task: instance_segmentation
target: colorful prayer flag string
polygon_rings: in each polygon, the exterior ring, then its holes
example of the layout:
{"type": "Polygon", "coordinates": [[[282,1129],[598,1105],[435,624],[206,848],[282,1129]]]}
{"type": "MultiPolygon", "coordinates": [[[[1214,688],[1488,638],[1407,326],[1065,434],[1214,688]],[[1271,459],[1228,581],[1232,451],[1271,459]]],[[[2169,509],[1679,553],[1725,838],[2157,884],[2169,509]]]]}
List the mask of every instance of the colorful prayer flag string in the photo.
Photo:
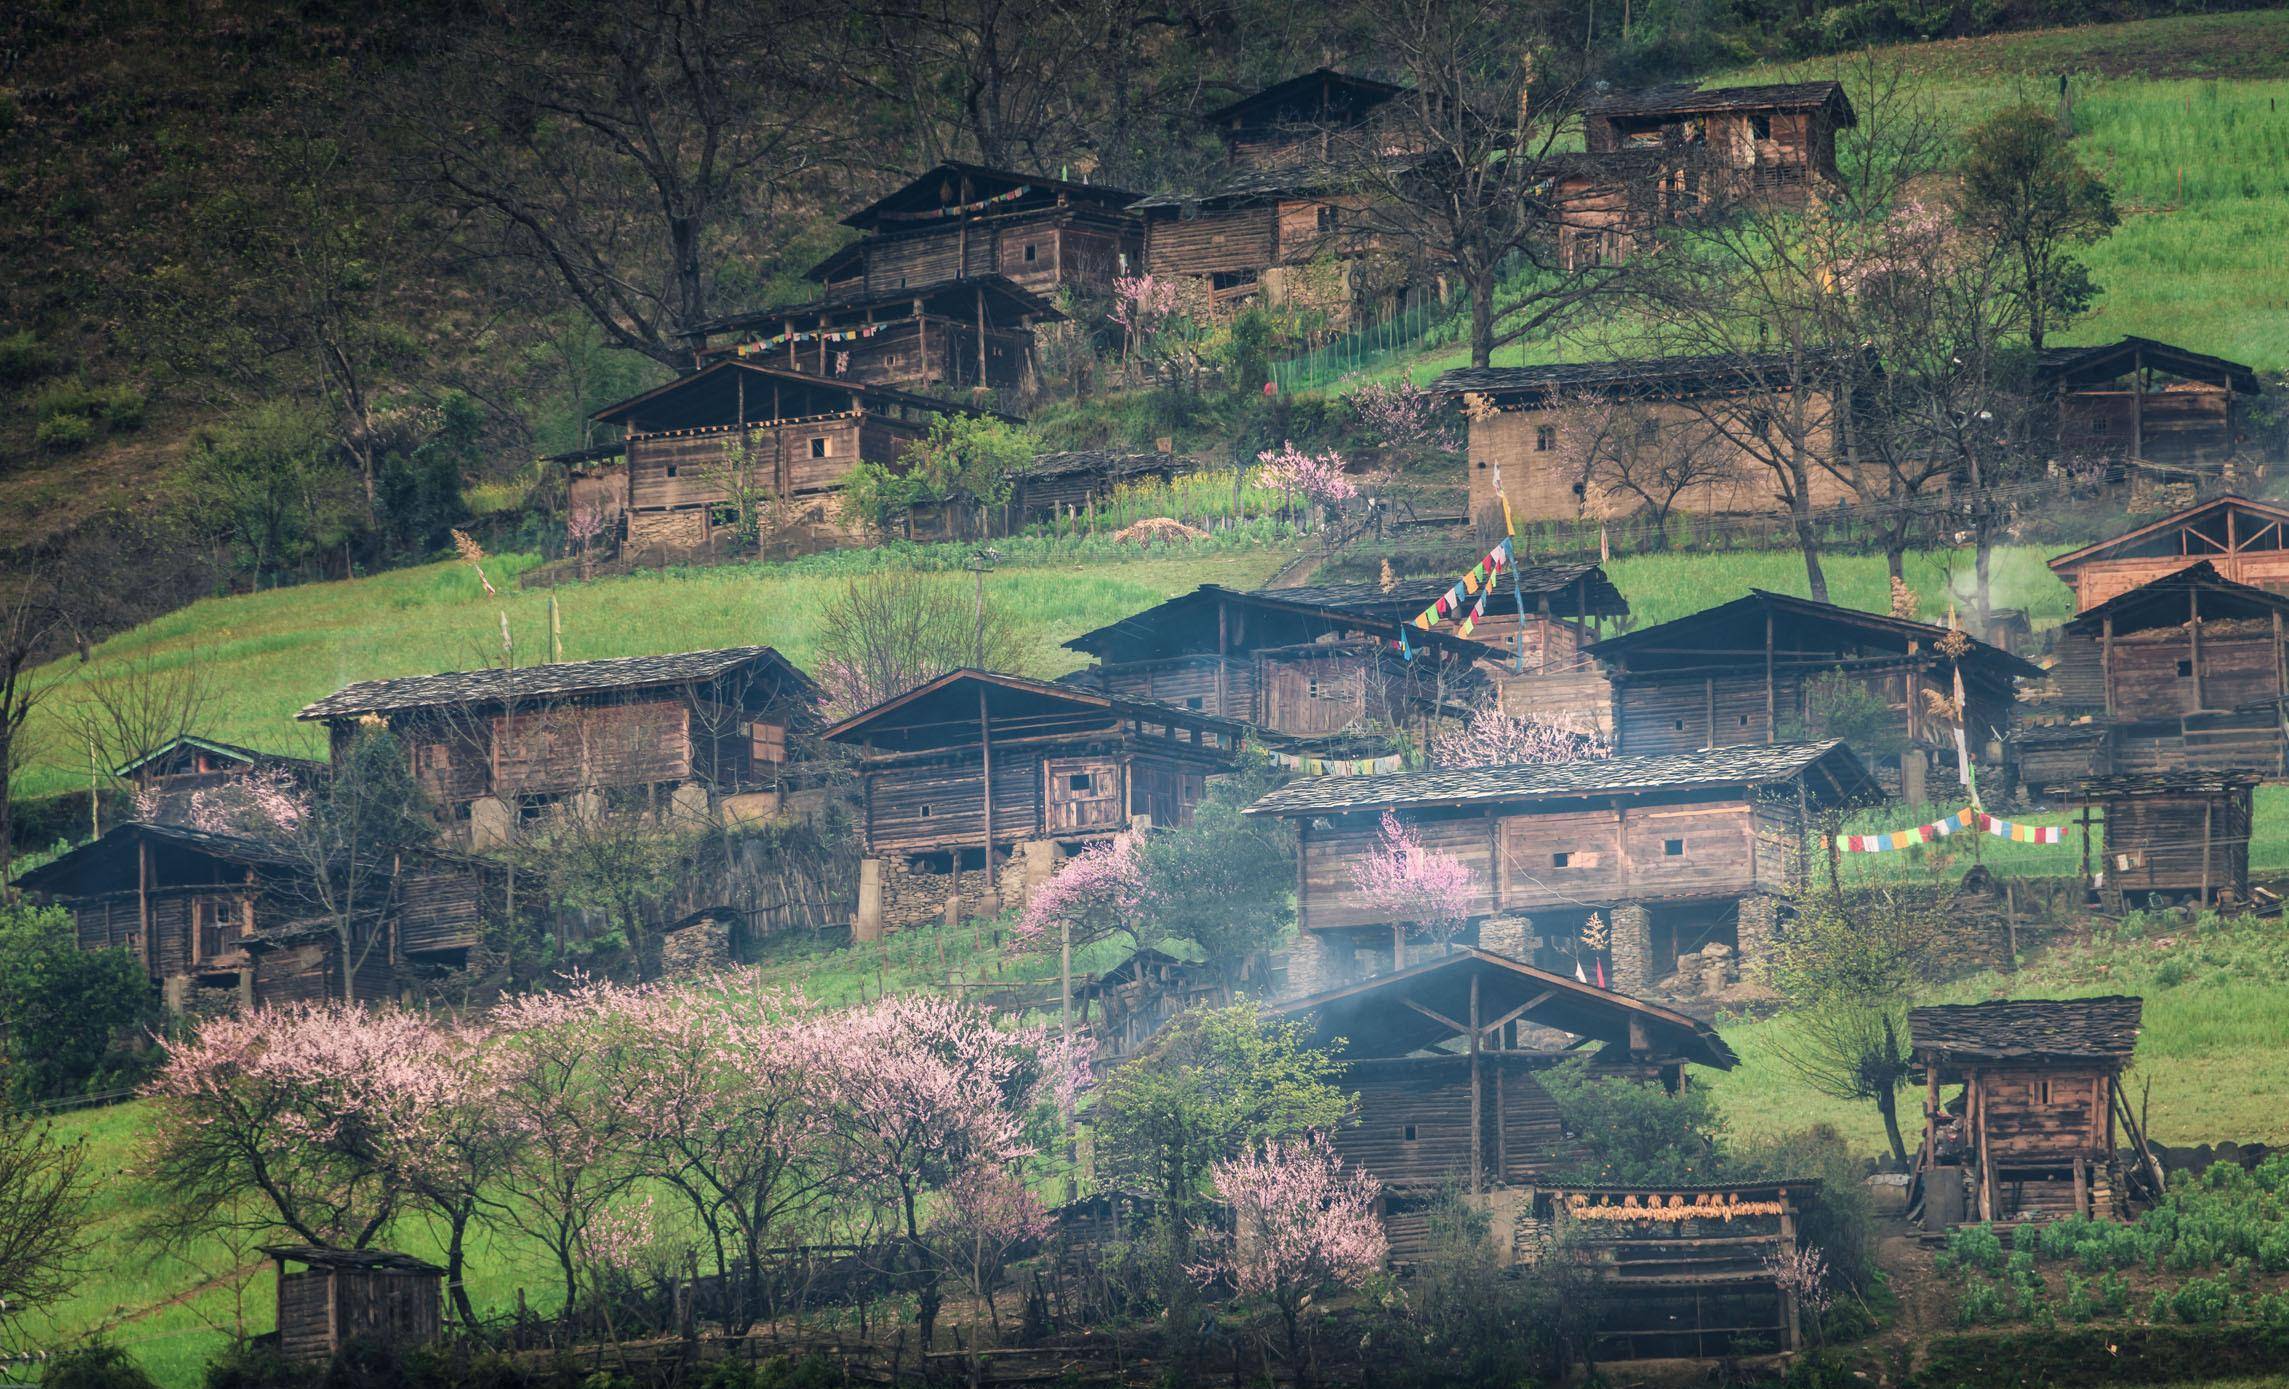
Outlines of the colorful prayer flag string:
{"type": "Polygon", "coordinates": [[[1404,769],[1403,755],[1395,754],[1372,758],[1331,759],[1272,751],[1270,755],[1273,761],[1307,776],[1359,776],[1391,773],[1404,769]]]}
{"type": "MultiPolygon", "coordinates": [[[[1442,596],[1414,620],[1413,625],[1427,631],[1463,608],[1465,598],[1478,594],[1479,602],[1472,612],[1471,622],[1483,611],[1484,589],[1490,586],[1492,579],[1510,564],[1513,555],[1512,540],[1506,536],[1442,596]]],[[[1462,633],[1468,635],[1467,622],[1462,633]]]]}
{"type": "Polygon", "coordinates": [[[2028,825],[2002,820],[1970,808],[1931,823],[1886,833],[1837,836],[1832,842],[1834,847],[1843,853],[1873,853],[1894,851],[1930,842],[1965,829],[1976,829],[2013,842],[2054,846],[2064,842],[2065,827],[2028,825]]]}

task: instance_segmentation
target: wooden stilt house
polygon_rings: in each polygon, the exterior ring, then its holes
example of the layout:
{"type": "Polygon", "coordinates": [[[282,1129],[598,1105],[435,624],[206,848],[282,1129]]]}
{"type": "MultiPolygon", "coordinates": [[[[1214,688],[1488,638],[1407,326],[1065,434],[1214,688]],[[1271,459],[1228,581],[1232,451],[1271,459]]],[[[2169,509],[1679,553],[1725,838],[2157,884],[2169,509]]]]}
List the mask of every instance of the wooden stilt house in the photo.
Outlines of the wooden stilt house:
{"type": "Polygon", "coordinates": [[[383,1344],[403,1349],[435,1341],[442,1333],[443,1268],[404,1254],[378,1250],[347,1250],[307,1246],[276,1246],[261,1250],[277,1264],[278,1307],[276,1320],[279,1351],[285,1359],[300,1363],[328,1361],[351,1341],[383,1344]]]}
{"type": "Polygon", "coordinates": [[[1066,288],[1102,295],[1109,293],[1116,278],[1142,262],[1139,219],[1127,209],[1137,195],[1110,187],[948,160],[924,172],[841,221],[863,235],[807,272],[824,286],[827,299],[858,299],[996,275],[1045,300],[1066,288]]]}
{"type": "Polygon", "coordinates": [[[967,668],[955,671],[833,725],[822,736],[856,755],[867,861],[861,866],[857,931],[861,938],[933,920],[996,912],[1047,879],[1063,855],[1141,824],[1182,825],[1205,793],[1206,776],[1235,765],[1244,729],[1231,720],[1183,707],[967,668]]]}
{"type": "Polygon", "coordinates": [[[2204,559],[2082,610],[2061,629],[2051,680],[2058,714],[2094,718],[2106,735],[2106,770],[2125,773],[2241,768],[2274,776],[2289,775],[2289,596],[2232,581],[2204,559]]]}
{"type": "Polygon", "coordinates": [[[1030,390],[1038,380],[1034,328],[1064,318],[1053,304],[1002,274],[945,281],[911,290],[898,287],[733,316],[703,325],[699,332],[713,344],[700,351],[701,363],[731,358],[827,379],[912,390],[974,388],[1030,390]]]}
{"type": "Polygon", "coordinates": [[[2096,1218],[2121,1218],[2133,1200],[2158,1196],[2163,1180],[2122,1088],[2121,1077],[2132,1061],[2143,1005],[2135,996],[2070,999],[2032,999],[1915,1008],[1909,1014],[1912,1054],[1926,1086],[1924,1140],[1915,1164],[1916,1200],[1928,1229],[1970,1221],[2006,1221],[2079,1214],[2096,1218]],[[2133,1158],[2126,1165],[2117,1144],[2126,1137],[2133,1158]]]}
{"type": "Polygon", "coordinates": [[[2228,494],[2188,507],[2119,535],[2051,559],[2049,569],[2074,591],[2077,613],[2089,610],[2121,594],[2203,562],[2226,580],[2275,592],[2289,592],[2289,509],[2274,503],[2228,494]]]}
{"type": "Polygon", "coordinates": [[[1957,762],[1953,719],[1935,713],[1936,701],[1952,701],[1958,673],[1965,698],[1963,721],[1974,761],[1992,765],[1999,760],[2021,679],[2042,679],[2042,668],[1992,646],[1940,627],[1754,589],[1748,596],[1689,616],[1610,638],[1588,649],[1607,666],[1614,693],[1615,752],[1641,755],[1836,736],[1849,737],[1865,762],[1913,805],[1926,801],[1928,768],[1957,762]]]}
{"type": "Polygon", "coordinates": [[[2082,809],[2083,873],[2112,907],[2153,902],[2246,903],[2250,901],[2249,844],[2254,824],[2252,787],[2261,779],[2255,772],[2226,770],[2209,772],[2167,772],[2096,777],[2047,788],[2051,798],[2082,809]],[[2098,812],[2098,838],[2094,845],[2092,811],[2098,812]]]}
{"type": "Polygon", "coordinates": [[[2126,336],[2113,344],[2044,348],[2036,365],[2037,386],[2053,407],[2055,449],[2062,459],[2161,466],[2163,480],[2184,481],[2188,473],[2215,474],[2248,442],[2247,402],[2263,389],[2251,366],[2149,339],[2126,336]]]}
{"type": "Polygon", "coordinates": [[[1455,857],[1469,870],[1472,920],[1479,943],[1570,975],[1577,969],[1631,994],[1652,988],[1706,994],[1711,950],[1737,981],[1740,960],[1762,958],[1783,905],[1800,886],[1807,819],[1814,810],[1878,799],[1876,787],[1850,748],[1832,741],[1685,754],[1586,760],[1564,765],[1492,767],[1297,781],[1262,798],[1246,812],[1295,820],[1299,833],[1298,944],[1289,957],[1291,985],[1308,988],[1403,962],[1423,946],[1407,943],[1408,924],[1364,900],[1355,872],[1376,850],[1385,812],[1415,833],[1424,847],[1455,857]],[[1602,945],[1584,939],[1591,915],[1599,916],[1609,936],[1602,945]]]}

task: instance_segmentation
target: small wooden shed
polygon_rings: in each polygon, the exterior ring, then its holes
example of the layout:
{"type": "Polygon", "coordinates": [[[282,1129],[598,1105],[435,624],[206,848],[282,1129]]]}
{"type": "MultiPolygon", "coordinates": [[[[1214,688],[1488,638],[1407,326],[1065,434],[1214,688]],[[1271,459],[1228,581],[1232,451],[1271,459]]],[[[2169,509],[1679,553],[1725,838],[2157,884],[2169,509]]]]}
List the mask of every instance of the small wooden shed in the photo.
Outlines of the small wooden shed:
{"type": "Polygon", "coordinates": [[[273,1246],[261,1250],[278,1264],[277,1336],[281,1355],[292,1361],[326,1361],[353,1339],[409,1346],[434,1341],[441,1334],[443,1268],[401,1253],[377,1250],[344,1250],[310,1246],[273,1246]]]}
{"type": "Polygon", "coordinates": [[[2163,1179],[2120,1083],[2132,1060],[2143,1006],[2137,997],[2009,1000],[1913,1008],[1908,1019],[1914,1063],[1926,1082],[1925,1138],[1917,1159],[1915,1195],[1926,1226],[2077,1214],[2102,1218],[2122,1217],[2130,1200],[2159,1194],[2163,1179]],[[2126,1169],[2117,1151],[2117,1120],[2136,1158],[2126,1169]]]}
{"type": "Polygon", "coordinates": [[[2097,809],[2102,814],[2102,842],[2092,845],[2090,814],[2083,815],[2085,871],[2111,901],[2132,897],[2247,902],[2249,898],[2249,845],[2253,824],[2253,788],[2260,778],[2254,771],[2228,770],[2096,776],[2050,788],[2051,796],[2068,804],[2097,809]]]}
{"type": "Polygon", "coordinates": [[[2289,509],[2275,503],[2226,494],[2179,510],[2121,534],[2049,560],[2051,572],[2075,591],[2077,612],[2087,611],[2118,595],[2204,561],[2228,580],[2278,592],[2289,591],[2289,509]]]}

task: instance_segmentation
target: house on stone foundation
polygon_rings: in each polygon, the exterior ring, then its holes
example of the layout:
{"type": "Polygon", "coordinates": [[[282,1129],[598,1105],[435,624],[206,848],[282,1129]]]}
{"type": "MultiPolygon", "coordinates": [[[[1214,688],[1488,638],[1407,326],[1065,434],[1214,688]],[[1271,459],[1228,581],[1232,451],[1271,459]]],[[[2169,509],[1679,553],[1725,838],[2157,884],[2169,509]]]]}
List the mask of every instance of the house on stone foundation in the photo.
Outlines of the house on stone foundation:
{"type": "MultiPolygon", "coordinates": [[[[1438,720],[1454,717],[1484,684],[1477,666],[1486,647],[1445,632],[1410,631],[1402,648],[1397,618],[1356,606],[1350,593],[1337,590],[1234,590],[1211,584],[1072,639],[1064,645],[1097,661],[1062,682],[1120,697],[1154,700],[1246,724],[1277,741],[1299,744],[1362,734],[1423,733],[1438,720]]],[[[1438,596],[1434,593],[1406,615],[1413,617],[1438,596]]]]}
{"type": "Polygon", "coordinates": [[[1067,288],[1085,295],[1108,295],[1116,279],[1140,263],[1142,249],[1139,219],[1128,209],[1136,194],[1101,185],[949,160],[923,172],[841,221],[862,235],[811,268],[809,277],[823,285],[826,300],[851,300],[997,275],[1045,301],[1067,288]]]}
{"type": "Polygon", "coordinates": [[[2061,721],[2086,720],[2105,740],[2098,770],[2128,773],[2244,768],[2279,778],[2289,771],[2289,596],[2229,580],[2206,559],[2106,599],[2080,613],[2062,628],[2051,673],[2052,711],[2061,721]]]}
{"type": "Polygon", "coordinates": [[[19,877],[16,885],[35,901],[70,912],[81,950],[126,949],[139,961],[170,1011],[209,1011],[341,998],[373,1002],[395,996],[402,976],[460,963],[501,909],[500,876],[489,866],[443,853],[403,857],[389,871],[371,870],[359,880],[372,905],[356,911],[346,943],[328,906],[340,895],[321,891],[306,853],[281,840],[200,830],[170,822],[127,822],[19,877]]]}
{"type": "Polygon", "coordinates": [[[297,718],[324,723],[337,750],[370,718],[383,723],[407,748],[416,778],[439,809],[446,840],[477,851],[513,840],[522,825],[560,811],[649,813],[711,824],[761,819],[777,813],[793,778],[801,740],[819,729],[818,690],[808,676],[770,647],[750,647],[443,673],[354,683],[303,709],[297,718]]]}
{"type": "Polygon", "coordinates": [[[1749,595],[1689,616],[1613,637],[1588,648],[1606,667],[1613,689],[1615,753],[1626,755],[1670,754],[1702,749],[1763,745],[1813,738],[1848,737],[1865,762],[1910,804],[1924,804],[1934,765],[1952,768],[1957,759],[1954,720],[1938,712],[1938,700],[1951,701],[1960,675],[1968,749],[1981,767],[1999,765],[2021,679],[2041,679],[2045,673],[2031,662],[1946,628],[1754,589],[1749,595]]]}
{"type": "Polygon", "coordinates": [[[1246,813],[1290,818],[1299,831],[1298,940],[1288,956],[1291,987],[1314,988],[1403,966],[1430,946],[1408,940],[1409,924],[1367,904],[1354,875],[1377,849],[1385,812],[1414,832],[1425,847],[1460,860],[1471,878],[1470,920],[1478,942],[1555,973],[1604,981],[1625,994],[1656,990],[1689,996],[1723,995],[1761,961],[1781,910],[1801,884],[1809,821],[1819,810],[1871,802],[1880,793],[1851,749],[1831,740],[1654,756],[1626,756],[1549,766],[1492,767],[1297,781],[1260,799],[1246,813]]]}
{"type": "Polygon", "coordinates": [[[1071,853],[1139,826],[1184,824],[1204,795],[1207,776],[1234,767],[1246,729],[1234,721],[1182,706],[965,668],[950,673],[831,726],[822,736],[855,756],[866,859],[861,865],[856,933],[862,939],[928,922],[995,913],[1019,902],[1071,853]]]}
{"type": "Polygon", "coordinates": [[[2127,1218],[2133,1204],[2160,1196],[2164,1177],[2147,1144],[2120,1078],[2132,1063],[2143,1003],[2133,996],[2077,999],[2031,999],[1911,1009],[1909,1025],[1914,1065],[1925,1085],[1925,1135],[1916,1160],[1912,1206],[1931,1230],[1969,1222],[2047,1219],[2077,1215],[2101,1219],[2127,1218]]]}
{"type": "MultiPolygon", "coordinates": [[[[1271,1015],[1302,1022],[1308,1043],[1332,1047],[1345,1070],[1335,1083],[1358,1095],[1357,1119],[1330,1135],[1339,1156],[1377,1178],[1386,1188],[1384,1216],[1395,1258],[1405,1261],[1428,1250],[1424,1204],[1441,1190],[1463,1190],[1514,1225],[1530,1214],[1529,1188],[1578,1168],[1583,1158],[1538,1076],[1569,1059],[1584,1059],[1598,1072],[1677,1090],[1689,1064],[1729,1070],[1737,1059],[1713,1028],[1681,1013],[1536,967],[1505,953],[1467,946],[1399,969],[1271,1006],[1271,1015]]],[[[1530,1244],[1531,1229],[1504,1231],[1530,1244]]]]}

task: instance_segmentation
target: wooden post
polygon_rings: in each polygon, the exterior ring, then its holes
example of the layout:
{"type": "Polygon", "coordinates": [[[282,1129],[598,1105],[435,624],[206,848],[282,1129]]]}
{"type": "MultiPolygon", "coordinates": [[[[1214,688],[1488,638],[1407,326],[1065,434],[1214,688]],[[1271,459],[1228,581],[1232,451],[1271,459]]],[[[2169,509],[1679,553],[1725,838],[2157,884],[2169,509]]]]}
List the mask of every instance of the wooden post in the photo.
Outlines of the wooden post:
{"type": "Polygon", "coordinates": [[[2212,842],[2215,801],[2205,801],[2203,814],[2202,856],[2200,901],[2205,904],[2210,900],[2212,887],[2212,842]]]}
{"type": "Polygon", "coordinates": [[[1714,728],[1714,680],[1713,675],[1705,677],[1705,716],[1706,734],[1704,747],[1714,747],[1716,743],[1714,728]]]}
{"type": "Polygon", "coordinates": [[[148,840],[138,833],[137,848],[137,891],[139,934],[138,948],[148,972],[155,968],[155,952],[152,941],[152,925],[149,898],[150,877],[148,840]]]}
{"type": "Polygon", "coordinates": [[[2113,624],[2113,615],[2109,612],[2102,620],[2102,682],[2104,686],[2104,711],[2111,718],[2115,712],[2115,694],[2112,676],[2113,624]]]}
{"type": "MultiPolygon", "coordinates": [[[[1787,1290],[1783,1295],[1785,1350],[1794,1351],[1799,1347],[1801,1340],[1800,1307],[1797,1294],[1787,1290]]],[[[1780,1251],[1784,1256],[1796,1253],[1796,1233],[1793,1203],[1784,1187],[1778,1194],[1783,1211],[1779,1217],[1780,1251]]]]}
{"type": "Polygon", "coordinates": [[[1230,717],[1227,672],[1229,637],[1228,602],[1220,597],[1217,609],[1217,659],[1216,678],[1217,712],[1220,717],[1230,717]]]}
{"type": "Polygon", "coordinates": [[[2203,666],[2201,644],[2201,623],[2198,600],[2199,587],[2190,584],[2188,592],[2189,600],[2189,668],[2193,682],[2194,712],[2199,712],[2206,707],[2203,685],[2203,666]]]}
{"type": "Polygon", "coordinates": [[[987,317],[984,291],[982,286],[976,290],[978,345],[977,356],[979,371],[978,385],[983,388],[988,385],[987,317]]]}
{"type": "Polygon", "coordinates": [[[1484,1191],[1484,1171],[1482,1143],[1481,1043],[1481,979],[1475,972],[1471,979],[1469,997],[1469,1032],[1471,1179],[1471,1190],[1474,1195],[1484,1191]]]}
{"type": "Polygon", "coordinates": [[[1776,739],[1776,702],[1774,617],[1768,606],[1765,613],[1764,653],[1765,683],[1766,743],[1771,745],[1776,739]]]}
{"type": "Polygon", "coordinates": [[[990,730],[985,689],[981,682],[978,691],[978,712],[981,740],[983,799],[984,900],[995,899],[997,886],[994,873],[994,839],[992,761],[990,730]]]}

